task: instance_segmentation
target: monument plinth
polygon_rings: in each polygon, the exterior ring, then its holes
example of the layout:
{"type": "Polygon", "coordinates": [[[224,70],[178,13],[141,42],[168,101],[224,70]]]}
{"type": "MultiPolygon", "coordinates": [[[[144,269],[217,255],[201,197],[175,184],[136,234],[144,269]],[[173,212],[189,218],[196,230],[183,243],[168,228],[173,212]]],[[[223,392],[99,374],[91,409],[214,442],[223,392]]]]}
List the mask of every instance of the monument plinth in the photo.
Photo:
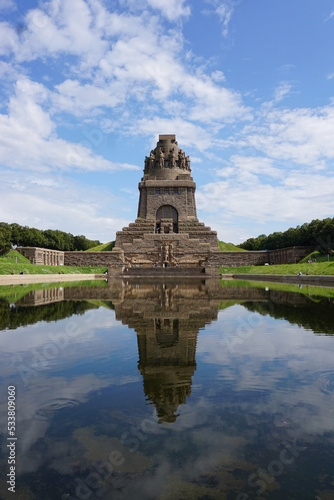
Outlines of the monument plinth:
{"type": "Polygon", "coordinates": [[[175,268],[191,268],[204,271],[206,267],[212,267],[210,261],[220,252],[218,242],[217,233],[198,221],[196,209],[195,195],[196,185],[191,175],[190,159],[179,146],[174,135],[159,135],[159,140],[156,146],[145,159],[144,174],[138,187],[140,192],[137,219],[127,227],[116,233],[116,239],[115,246],[112,252],[113,260],[109,273],[114,275],[123,272],[134,274],[134,269],[147,268],[175,268]]]}

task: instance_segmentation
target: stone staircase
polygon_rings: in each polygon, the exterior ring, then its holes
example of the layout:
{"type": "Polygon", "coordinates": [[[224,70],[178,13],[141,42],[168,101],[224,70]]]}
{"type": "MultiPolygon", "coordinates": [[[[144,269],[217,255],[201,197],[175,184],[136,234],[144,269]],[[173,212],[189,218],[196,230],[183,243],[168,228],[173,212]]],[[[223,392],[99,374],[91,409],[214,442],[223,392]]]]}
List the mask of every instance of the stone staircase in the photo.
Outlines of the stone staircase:
{"type": "Polygon", "coordinates": [[[217,231],[212,231],[210,227],[206,226],[203,222],[189,221],[179,222],[179,234],[188,234],[190,239],[197,238],[209,242],[211,245],[216,246],[218,245],[217,235],[217,231]]]}
{"type": "Polygon", "coordinates": [[[137,219],[135,223],[130,223],[129,226],[123,228],[122,231],[118,231],[116,234],[116,241],[115,246],[123,247],[124,244],[129,243],[133,243],[133,239],[142,237],[146,234],[154,234],[155,228],[155,223],[151,221],[141,220],[137,219]]]}

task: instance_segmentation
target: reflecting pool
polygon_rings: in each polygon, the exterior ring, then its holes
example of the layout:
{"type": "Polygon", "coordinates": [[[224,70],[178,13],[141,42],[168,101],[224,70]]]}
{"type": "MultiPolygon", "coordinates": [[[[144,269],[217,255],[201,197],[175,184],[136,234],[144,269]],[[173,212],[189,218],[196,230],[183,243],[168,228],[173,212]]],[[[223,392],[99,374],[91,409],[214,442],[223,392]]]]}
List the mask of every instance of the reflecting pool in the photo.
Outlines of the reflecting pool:
{"type": "Polygon", "coordinates": [[[56,284],[0,287],[0,374],[1,462],[0,499],[15,498],[22,500],[111,499],[170,500],[206,499],[246,500],[250,499],[325,500],[334,499],[334,289],[247,282],[211,280],[156,281],[128,279],[75,284],[56,284]],[[9,490],[12,481],[15,485],[15,495],[9,490]],[[8,432],[15,421],[14,435],[8,432]]]}

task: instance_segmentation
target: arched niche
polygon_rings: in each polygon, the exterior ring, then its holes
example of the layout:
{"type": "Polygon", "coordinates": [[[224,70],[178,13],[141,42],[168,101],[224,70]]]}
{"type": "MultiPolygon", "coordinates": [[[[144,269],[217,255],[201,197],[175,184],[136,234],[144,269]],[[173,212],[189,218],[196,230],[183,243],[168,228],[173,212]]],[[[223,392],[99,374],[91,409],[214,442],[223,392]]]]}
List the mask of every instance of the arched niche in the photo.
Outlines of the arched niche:
{"type": "Polygon", "coordinates": [[[156,217],[156,232],[159,233],[161,232],[166,233],[172,232],[177,233],[178,231],[178,212],[173,206],[169,205],[163,205],[157,210],[156,217]]]}

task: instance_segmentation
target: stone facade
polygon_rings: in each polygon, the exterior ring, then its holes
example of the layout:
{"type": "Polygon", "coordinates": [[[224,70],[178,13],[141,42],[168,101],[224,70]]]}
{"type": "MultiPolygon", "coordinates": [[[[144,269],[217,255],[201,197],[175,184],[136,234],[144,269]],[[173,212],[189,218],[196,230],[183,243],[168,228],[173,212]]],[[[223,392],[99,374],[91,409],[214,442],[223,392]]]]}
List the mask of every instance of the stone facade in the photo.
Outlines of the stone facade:
{"type": "MultiPolygon", "coordinates": [[[[128,257],[121,248],[117,248],[112,252],[108,251],[100,252],[57,251],[35,247],[18,247],[17,251],[29,259],[30,263],[41,265],[55,265],[109,267],[109,273],[116,276],[126,270],[126,275],[146,275],[140,269],[148,267],[153,268],[156,275],[158,267],[154,263],[159,262],[159,267],[163,267],[163,257],[171,251],[170,258],[174,259],[174,252],[178,257],[178,266],[173,267],[173,274],[194,276],[203,273],[210,274],[210,268],[216,275],[216,270],[220,267],[273,264],[292,264],[298,262],[313,250],[309,247],[293,247],[269,251],[237,251],[223,252],[211,249],[210,254],[210,259],[207,258],[207,250],[208,246],[186,234],[180,235],[170,234],[149,234],[126,248],[132,250],[132,267],[129,267],[129,261],[128,257]],[[147,266],[143,266],[142,257],[137,260],[137,250],[146,247],[148,241],[151,249],[147,250],[146,261],[147,266]],[[183,252],[187,249],[191,252],[193,243],[197,244],[192,257],[183,252]],[[181,252],[178,250],[181,241],[181,252]],[[196,267],[199,272],[194,272],[196,267]],[[211,267],[207,267],[209,263],[211,267]]],[[[168,273],[165,267],[164,274],[168,273]]]]}
{"type": "Polygon", "coordinates": [[[25,257],[29,259],[30,263],[40,265],[64,265],[64,252],[62,251],[53,250],[35,247],[18,247],[15,249],[25,257]]]}
{"type": "Polygon", "coordinates": [[[292,247],[274,250],[254,251],[224,251],[211,256],[210,263],[216,266],[221,267],[225,266],[229,267],[240,266],[253,266],[269,264],[294,264],[299,262],[303,258],[309,254],[314,249],[311,247],[302,246],[298,247],[292,247]]]}
{"type": "Polygon", "coordinates": [[[71,251],[64,252],[65,256],[65,265],[70,266],[95,266],[95,267],[112,265],[113,259],[110,251],[95,252],[71,251]]]}
{"type": "Polygon", "coordinates": [[[314,249],[313,247],[301,246],[299,247],[291,247],[274,250],[267,252],[269,253],[268,262],[271,264],[293,264],[297,263],[302,259],[312,252],[314,249]]]}
{"type": "Polygon", "coordinates": [[[196,211],[195,194],[196,186],[191,175],[190,160],[179,147],[174,135],[160,135],[156,148],[145,159],[144,175],[139,184],[139,195],[138,216],[135,222],[117,232],[115,246],[112,252],[118,257],[118,269],[110,267],[110,273],[116,275],[121,269],[136,268],[164,268],[168,267],[195,268],[206,268],[209,264],[210,258],[213,254],[220,253],[218,242],[217,233],[198,220],[196,211]]]}
{"type": "Polygon", "coordinates": [[[173,268],[178,275],[177,269],[199,268],[208,275],[219,275],[221,266],[261,265],[272,263],[294,263],[308,254],[304,247],[297,251],[295,247],[271,252],[267,251],[245,252],[222,252],[219,248],[217,233],[198,220],[196,211],[195,192],[196,186],[191,175],[190,160],[179,147],[174,135],[160,135],[156,148],[145,159],[144,174],[138,187],[140,191],[137,220],[116,233],[115,247],[112,252],[114,261],[109,266],[109,274],[116,276],[124,272],[132,274],[146,274],[138,269],[173,268]]]}

